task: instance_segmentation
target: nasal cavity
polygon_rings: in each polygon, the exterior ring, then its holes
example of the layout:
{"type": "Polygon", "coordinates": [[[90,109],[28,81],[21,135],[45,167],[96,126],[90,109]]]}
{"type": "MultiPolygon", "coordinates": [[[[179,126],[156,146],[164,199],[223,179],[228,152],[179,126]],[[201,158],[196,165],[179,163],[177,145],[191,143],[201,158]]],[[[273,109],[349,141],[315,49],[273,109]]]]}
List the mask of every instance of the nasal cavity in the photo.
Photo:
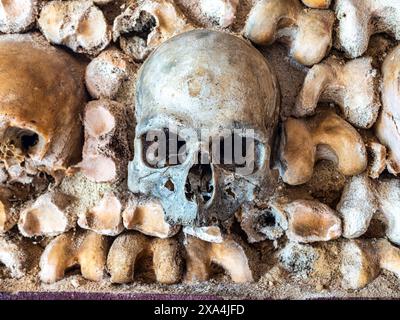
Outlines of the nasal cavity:
{"type": "Polygon", "coordinates": [[[211,166],[208,164],[196,164],[190,169],[185,185],[185,193],[187,200],[191,201],[195,201],[199,202],[206,203],[211,199],[214,189],[211,166]]]}

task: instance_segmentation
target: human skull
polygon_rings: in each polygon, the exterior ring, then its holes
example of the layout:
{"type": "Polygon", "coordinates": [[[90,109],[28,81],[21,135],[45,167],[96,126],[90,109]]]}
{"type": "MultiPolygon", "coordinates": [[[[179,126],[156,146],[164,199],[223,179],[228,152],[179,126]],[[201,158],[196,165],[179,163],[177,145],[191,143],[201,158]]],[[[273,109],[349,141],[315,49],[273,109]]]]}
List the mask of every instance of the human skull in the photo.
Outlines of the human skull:
{"type": "Polygon", "coordinates": [[[270,168],[274,136],[279,114],[280,93],[278,84],[273,72],[264,57],[253,47],[238,37],[224,33],[206,30],[196,30],[181,34],[163,43],[157,50],[152,53],[140,69],[136,89],[136,111],[135,157],[129,165],[128,187],[132,192],[145,194],[160,200],[164,208],[167,220],[171,223],[187,225],[205,225],[230,218],[244,202],[255,200],[260,190],[272,190],[276,179],[270,168]],[[165,161],[158,162],[154,165],[149,158],[148,132],[162,132],[167,135],[167,141],[180,138],[180,155],[184,158],[173,165],[168,161],[172,155],[167,147],[165,161]],[[253,170],[246,172],[237,169],[236,162],[231,163],[220,161],[223,153],[228,144],[220,141],[229,141],[228,131],[232,141],[246,140],[246,154],[248,145],[253,147],[253,159],[249,161],[253,164],[253,170]],[[220,151],[220,157],[215,157],[210,149],[220,151]],[[199,137],[199,131],[206,131],[208,135],[199,137]],[[215,149],[211,143],[220,142],[215,149]]]}
{"type": "Polygon", "coordinates": [[[40,36],[22,35],[2,35],[0,39],[0,168],[8,173],[10,180],[25,183],[30,183],[34,175],[41,170],[53,176],[56,172],[64,170],[74,161],[79,159],[81,146],[81,131],[80,112],[85,103],[85,92],[83,84],[83,68],[74,58],[61,50],[50,46],[40,36]]]}

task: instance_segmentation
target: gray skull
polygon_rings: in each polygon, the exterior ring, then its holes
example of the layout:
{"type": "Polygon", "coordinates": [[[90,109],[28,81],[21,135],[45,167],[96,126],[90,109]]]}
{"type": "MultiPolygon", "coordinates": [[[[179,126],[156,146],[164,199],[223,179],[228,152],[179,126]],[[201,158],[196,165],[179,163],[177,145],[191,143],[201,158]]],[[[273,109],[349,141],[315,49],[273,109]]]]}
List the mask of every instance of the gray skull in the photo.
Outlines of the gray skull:
{"type": "Polygon", "coordinates": [[[140,70],[136,90],[136,111],[135,158],[129,165],[129,176],[128,183],[130,191],[154,197],[160,200],[164,208],[168,222],[185,225],[207,225],[216,221],[223,221],[231,217],[244,202],[253,201],[260,192],[273,189],[275,182],[270,167],[273,140],[279,113],[280,92],[276,78],[265,58],[253,47],[238,37],[224,33],[206,30],[196,30],[181,34],[165,42],[151,54],[140,70]],[[167,139],[179,137],[184,156],[178,164],[171,164],[167,161],[150,166],[148,159],[149,144],[147,140],[148,132],[162,132],[168,135],[167,139]],[[229,140],[225,132],[233,132],[230,138],[230,142],[244,139],[254,147],[253,158],[254,171],[244,174],[237,170],[235,164],[228,165],[219,158],[216,162],[211,150],[218,150],[222,155],[227,144],[220,142],[229,140]],[[207,138],[199,137],[199,131],[207,131],[207,138]],[[213,148],[210,141],[219,141],[219,147],[213,148]],[[248,132],[252,132],[252,137],[247,137],[248,132]]]}

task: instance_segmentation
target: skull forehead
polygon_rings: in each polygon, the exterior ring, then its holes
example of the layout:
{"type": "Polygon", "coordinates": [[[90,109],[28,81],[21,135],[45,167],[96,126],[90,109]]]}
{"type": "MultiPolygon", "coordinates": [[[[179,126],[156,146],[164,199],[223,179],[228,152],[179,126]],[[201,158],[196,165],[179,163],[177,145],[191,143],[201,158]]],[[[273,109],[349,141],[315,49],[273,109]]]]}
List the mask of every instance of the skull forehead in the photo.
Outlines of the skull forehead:
{"type": "Polygon", "coordinates": [[[56,49],[43,48],[29,39],[20,40],[3,35],[0,39],[0,115],[3,121],[8,121],[11,126],[15,122],[39,133],[46,139],[57,129],[61,122],[66,122],[72,117],[79,113],[83,92],[80,83],[82,79],[78,74],[77,66],[66,53],[56,49]]]}
{"type": "Polygon", "coordinates": [[[254,48],[238,37],[224,33],[206,30],[196,30],[181,34],[162,44],[148,59],[142,67],[138,80],[136,96],[136,114],[139,124],[162,115],[167,115],[195,128],[205,128],[209,129],[221,127],[226,129],[245,126],[265,131],[267,121],[275,119],[277,112],[279,97],[279,91],[275,76],[264,57],[254,48]]]}

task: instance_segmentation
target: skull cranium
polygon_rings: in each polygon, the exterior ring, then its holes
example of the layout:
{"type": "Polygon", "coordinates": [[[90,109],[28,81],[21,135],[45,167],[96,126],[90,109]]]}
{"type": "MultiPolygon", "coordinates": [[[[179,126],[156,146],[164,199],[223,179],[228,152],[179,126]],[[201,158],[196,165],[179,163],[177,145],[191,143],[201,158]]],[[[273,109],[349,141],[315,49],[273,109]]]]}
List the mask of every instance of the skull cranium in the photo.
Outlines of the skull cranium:
{"type": "Polygon", "coordinates": [[[17,182],[30,183],[30,177],[41,171],[53,175],[58,171],[64,171],[70,164],[79,159],[81,148],[81,124],[79,116],[85,101],[85,91],[83,85],[83,67],[69,55],[61,50],[48,45],[38,36],[24,35],[12,36],[2,35],[0,39],[0,164],[17,182]]]}
{"type": "Polygon", "coordinates": [[[140,70],[136,90],[136,119],[135,156],[129,167],[129,187],[132,192],[145,194],[160,199],[166,213],[167,220],[172,223],[205,225],[216,221],[223,221],[232,216],[242,203],[253,200],[260,189],[267,190],[273,189],[275,179],[270,168],[270,162],[273,140],[279,114],[280,92],[276,78],[265,58],[253,47],[238,37],[224,33],[206,30],[197,30],[184,33],[165,42],[149,57],[140,70]],[[228,166],[222,161],[217,162],[209,149],[218,150],[223,154],[227,144],[220,141],[227,141],[226,131],[232,134],[231,141],[247,140],[254,148],[253,170],[243,175],[234,163],[228,166]],[[163,132],[169,140],[177,138],[184,147],[184,158],[173,166],[168,161],[170,150],[166,149],[167,161],[153,165],[149,164],[149,146],[146,142],[149,132],[163,132]],[[207,130],[207,136],[199,138],[198,131],[207,130]],[[210,142],[219,141],[219,147],[214,149],[210,142]],[[252,137],[246,136],[251,131],[252,137]]]}

